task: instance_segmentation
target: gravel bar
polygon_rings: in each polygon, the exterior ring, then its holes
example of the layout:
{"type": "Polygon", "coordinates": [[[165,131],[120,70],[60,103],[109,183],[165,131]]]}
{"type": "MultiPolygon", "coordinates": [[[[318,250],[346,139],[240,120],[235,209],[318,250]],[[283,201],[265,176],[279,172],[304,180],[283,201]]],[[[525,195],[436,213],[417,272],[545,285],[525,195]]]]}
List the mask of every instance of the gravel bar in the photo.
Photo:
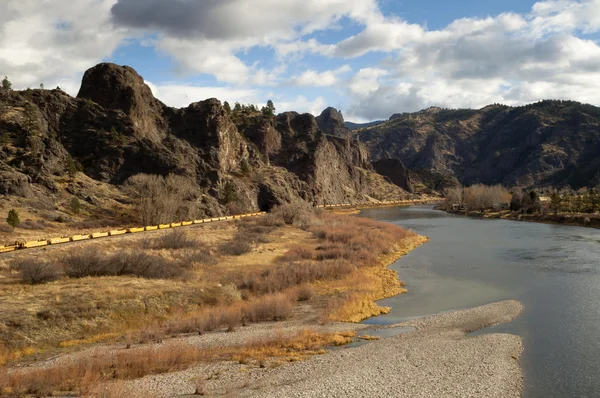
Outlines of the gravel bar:
{"type": "Polygon", "coordinates": [[[180,372],[146,377],[129,383],[135,391],[146,391],[149,396],[191,396],[195,389],[192,379],[204,378],[205,396],[276,397],[503,397],[522,397],[523,379],[518,359],[522,351],[521,337],[509,334],[487,334],[468,337],[468,332],[492,325],[511,321],[522,312],[523,306],[517,301],[504,301],[484,306],[411,320],[391,327],[414,327],[414,331],[350,348],[337,350],[302,361],[287,363],[279,366],[262,368],[234,363],[207,364],[180,372]]]}

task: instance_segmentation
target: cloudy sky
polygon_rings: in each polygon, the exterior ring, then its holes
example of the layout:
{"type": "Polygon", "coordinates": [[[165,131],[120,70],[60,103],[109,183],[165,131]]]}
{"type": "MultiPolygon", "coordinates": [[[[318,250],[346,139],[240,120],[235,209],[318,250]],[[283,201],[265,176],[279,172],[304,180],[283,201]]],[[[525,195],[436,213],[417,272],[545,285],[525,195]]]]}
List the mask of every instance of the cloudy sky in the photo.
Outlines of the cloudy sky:
{"type": "Polygon", "coordinates": [[[48,87],[58,86],[76,96],[83,71],[97,63],[105,61],[132,66],[144,77],[156,96],[169,105],[180,107],[210,97],[236,102],[262,104],[272,98],[278,111],[293,110],[318,114],[326,105],[342,109],[347,120],[363,121],[387,118],[394,113],[418,110],[430,106],[454,108],[481,107],[491,103],[522,104],[548,98],[569,99],[600,105],[600,0],[549,0],[545,1],[513,0],[346,0],[0,0],[0,76],[8,75],[15,88],[37,87],[42,82],[48,87]]]}

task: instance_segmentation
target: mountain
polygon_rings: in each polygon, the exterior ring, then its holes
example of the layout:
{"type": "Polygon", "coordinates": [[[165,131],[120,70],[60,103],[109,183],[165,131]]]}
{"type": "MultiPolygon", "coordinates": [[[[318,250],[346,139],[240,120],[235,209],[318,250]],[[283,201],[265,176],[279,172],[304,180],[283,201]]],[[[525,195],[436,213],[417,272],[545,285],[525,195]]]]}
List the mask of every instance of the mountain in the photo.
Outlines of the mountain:
{"type": "MultiPolygon", "coordinates": [[[[125,216],[133,200],[123,188],[130,177],[143,173],[164,176],[174,174],[184,179],[191,189],[185,199],[190,205],[189,216],[218,215],[237,210],[265,209],[301,198],[314,203],[342,203],[378,199],[407,198],[409,194],[376,173],[372,168],[367,147],[353,139],[344,139],[328,135],[319,128],[319,122],[313,115],[290,112],[271,117],[249,110],[229,113],[217,99],[208,99],[181,109],[171,108],[156,99],[140,75],[130,67],[102,63],[84,73],[80,91],[75,99],[59,89],[49,90],[0,91],[0,206],[4,208],[17,207],[47,219],[69,214],[68,203],[74,197],[89,203],[88,210],[98,217],[125,216]]],[[[342,131],[333,111],[320,120],[331,133],[342,131]]]]}
{"type": "Polygon", "coordinates": [[[363,128],[372,127],[386,122],[383,120],[380,121],[376,121],[364,123],[361,123],[345,122],[346,127],[351,130],[358,130],[363,128]]]}
{"type": "Polygon", "coordinates": [[[544,186],[564,186],[569,185],[573,188],[600,184],[600,108],[594,106],[571,101],[546,101],[519,107],[493,105],[477,110],[468,109],[448,110],[434,107],[415,113],[396,114],[384,123],[366,128],[354,133],[360,141],[367,144],[373,160],[398,159],[409,169],[414,180],[438,189],[451,185],[457,181],[466,184],[482,183],[529,187],[544,186]]]}

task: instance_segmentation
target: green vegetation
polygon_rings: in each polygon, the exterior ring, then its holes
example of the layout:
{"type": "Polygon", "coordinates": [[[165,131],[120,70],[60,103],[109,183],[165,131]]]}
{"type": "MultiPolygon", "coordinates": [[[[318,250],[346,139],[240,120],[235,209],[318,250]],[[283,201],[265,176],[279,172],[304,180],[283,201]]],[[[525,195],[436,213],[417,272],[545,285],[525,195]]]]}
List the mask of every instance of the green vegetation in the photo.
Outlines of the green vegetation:
{"type": "Polygon", "coordinates": [[[2,90],[8,91],[12,89],[12,83],[8,80],[7,76],[5,76],[1,83],[1,86],[2,90]]]}
{"type": "Polygon", "coordinates": [[[70,202],[69,206],[72,213],[76,215],[80,213],[81,207],[82,207],[80,201],[77,199],[79,198],[74,197],[70,202]]]}
{"type": "Polygon", "coordinates": [[[20,221],[18,212],[14,209],[11,209],[8,214],[7,221],[8,224],[13,227],[13,229],[18,227],[20,225],[20,221]]]}

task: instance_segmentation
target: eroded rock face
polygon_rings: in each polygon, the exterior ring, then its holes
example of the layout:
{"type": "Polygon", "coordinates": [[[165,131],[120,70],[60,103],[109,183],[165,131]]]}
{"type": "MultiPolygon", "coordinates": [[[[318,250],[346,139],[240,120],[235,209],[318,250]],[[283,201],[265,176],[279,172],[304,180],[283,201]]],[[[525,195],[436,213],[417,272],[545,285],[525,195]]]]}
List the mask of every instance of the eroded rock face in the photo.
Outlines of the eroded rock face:
{"type": "Polygon", "coordinates": [[[344,138],[348,137],[352,134],[345,123],[341,112],[334,108],[328,107],[316,118],[319,129],[325,133],[331,135],[344,138]]]}
{"type": "MultiPolygon", "coordinates": [[[[60,193],[61,187],[55,182],[73,172],[73,167],[81,165],[84,173],[95,180],[118,187],[130,177],[139,173],[186,176],[197,189],[199,205],[209,214],[225,210],[233,199],[244,209],[270,208],[277,204],[301,199],[314,203],[336,203],[367,199],[379,189],[369,185],[368,174],[373,172],[366,147],[354,140],[325,135],[314,115],[288,112],[272,118],[259,113],[229,114],[217,99],[209,99],[178,109],[168,107],[155,98],[143,79],[132,68],[104,63],[86,71],[77,99],[59,90],[32,90],[4,93],[0,98],[0,194],[25,196],[33,194],[60,193]]],[[[89,197],[98,197],[91,183],[84,189],[70,189],[85,200],[89,197]]],[[[330,109],[325,125],[335,126],[344,120],[330,109]]],[[[401,198],[406,192],[387,187],[384,191],[391,198],[401,198]]]]}
{"type": "Polygon", "coordinates": [[[372,163],[376,172],[388,178],[391,182],[409,192],[412,192],[411,180],[410,177],[409,172],[405,167],[401,160],[397,159],[381,159],[372,163]]]}

